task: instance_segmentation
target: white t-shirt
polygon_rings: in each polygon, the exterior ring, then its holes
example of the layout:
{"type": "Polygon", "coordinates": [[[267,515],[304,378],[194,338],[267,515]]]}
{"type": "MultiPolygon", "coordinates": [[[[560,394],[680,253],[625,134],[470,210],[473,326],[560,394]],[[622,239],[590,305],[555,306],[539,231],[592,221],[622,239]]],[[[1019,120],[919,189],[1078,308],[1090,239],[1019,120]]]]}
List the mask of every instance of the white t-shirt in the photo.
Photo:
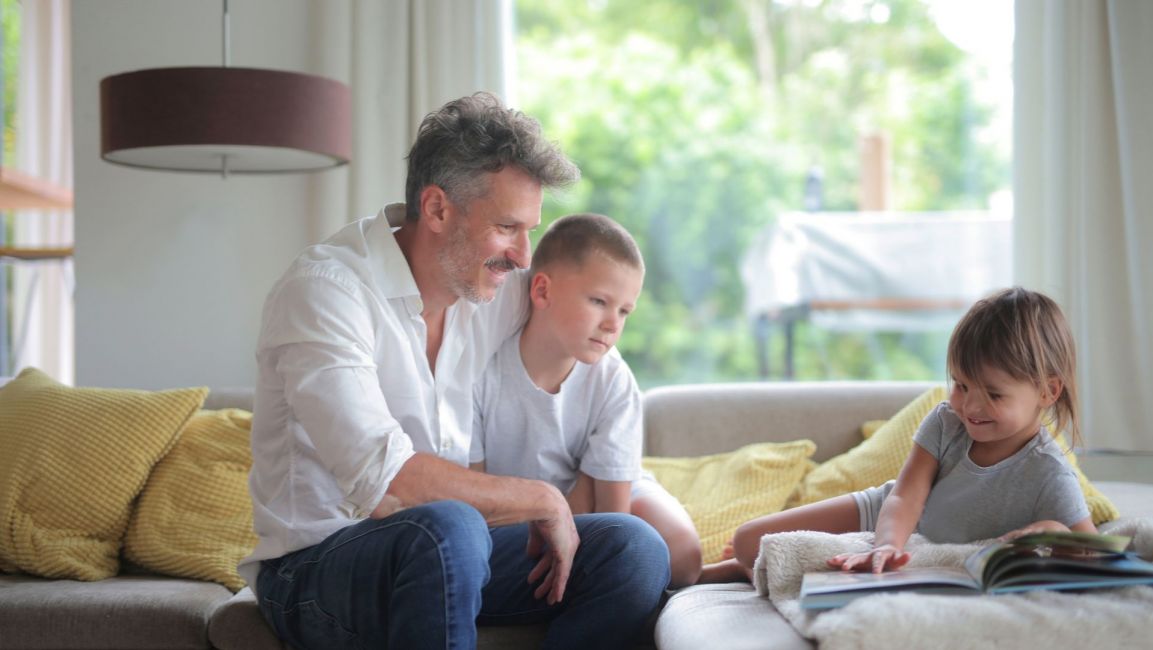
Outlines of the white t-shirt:
{"type": "Polygon", "coordinates": [[[240,563],[239,572],[254,589],[260,561],[318,544],[331,534],[370,515],[403,465],[416,451],[432,453],[466,467],[471,436],[473,387],[497,346],[520,328],[528,314],[527,272],[512,273],[492,303],[478,306],[461,299],[448,309],[434,377],[427,360],[423,304],[413,276],[390,228],[403,220],[403,206],[391,205],[379,215],[351,223],[324,243],[307,248],[276,283],[266,299],[256,353],[258,369],[252,435],[253,464],[249,481],[258,543],[253,553],[240,563]]]}
{"type": "Polygon", "coordinates": [[[520,355],[519,335],[510,337],[492,359],[475,391],[475,418],[470,463],[484,461],[487,473],[545,480],[567,494],[574,484],[579,470],[598,480],[613,481],[635,481],[641,477],[642,423],[641,396],[632,373],[615,348],[608,351],[597,363],[590,365],[577,362],[555,396],[538,388],[528,376],[520,355]]]}

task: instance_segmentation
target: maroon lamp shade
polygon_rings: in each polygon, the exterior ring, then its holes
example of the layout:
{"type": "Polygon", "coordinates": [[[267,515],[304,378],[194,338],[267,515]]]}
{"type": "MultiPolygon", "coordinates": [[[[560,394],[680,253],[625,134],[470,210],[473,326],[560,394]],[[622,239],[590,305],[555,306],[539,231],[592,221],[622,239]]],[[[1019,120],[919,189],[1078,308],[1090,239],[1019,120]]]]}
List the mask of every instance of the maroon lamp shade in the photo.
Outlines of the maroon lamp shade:
{"type": "Polygon", "coordinates": [[[351,155],[351,97],[347,85],[322,77],[278,70],[226,67],[181,67],[148,69],[108,76],[101,81],[101,157],[107,161],[128,166],[161,170],[218,173],[283,173],[320,171],[349,163],[351,155]]]}

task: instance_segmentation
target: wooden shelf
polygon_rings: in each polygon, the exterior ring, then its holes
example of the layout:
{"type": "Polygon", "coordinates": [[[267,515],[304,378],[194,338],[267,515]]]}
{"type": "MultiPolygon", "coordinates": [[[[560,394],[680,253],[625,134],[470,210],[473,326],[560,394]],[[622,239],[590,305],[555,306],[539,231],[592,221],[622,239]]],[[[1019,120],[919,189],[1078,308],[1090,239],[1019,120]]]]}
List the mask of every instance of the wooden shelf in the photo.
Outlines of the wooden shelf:
{"type": "Polygon", "coordinates": [[[0,247],[0,258],[13,258],[23,260],[46,260],[71,258],[74,253],[74,247],[40,248],[18,247],[0,247]]]}
{"type": "Polygon", "coordinates": [[[0,167],[0,210],[24,210],[29,209],[52,210],[70,210],[73,205],[73,195],[71,190],[31,176],[20,171],[0,167]]]}

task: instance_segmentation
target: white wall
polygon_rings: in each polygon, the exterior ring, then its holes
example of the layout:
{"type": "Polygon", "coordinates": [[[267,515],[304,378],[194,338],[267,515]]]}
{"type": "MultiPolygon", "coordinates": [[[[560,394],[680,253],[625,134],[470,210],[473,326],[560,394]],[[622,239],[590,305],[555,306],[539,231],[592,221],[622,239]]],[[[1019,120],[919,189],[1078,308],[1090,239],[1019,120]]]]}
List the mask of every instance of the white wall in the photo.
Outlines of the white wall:
{"type": "MultiPolygon", "coordinates": [[[[253,353],[264,295],[295,254],[316,238],[314,200],[317,184],[327,182],[316,175],[234,176],[224,180],[218,176],[139,170],[106,163],[99,156],[99,81],[109,75],[141,68],[221,64],[221,2],[181,0],[106,0],[72,2],[73,96],[75,146],[76,314],[77,385],[155,389],[195,385],[220,386],[252,385],[255,372],[253,353]]],[[[230,4],[232,64],[322,74],[309,66],[309,23],[317,6],[307,0],[233,0],[230,4]]],[[[322,174],[343,175],[343,169],[322,174]]]]}

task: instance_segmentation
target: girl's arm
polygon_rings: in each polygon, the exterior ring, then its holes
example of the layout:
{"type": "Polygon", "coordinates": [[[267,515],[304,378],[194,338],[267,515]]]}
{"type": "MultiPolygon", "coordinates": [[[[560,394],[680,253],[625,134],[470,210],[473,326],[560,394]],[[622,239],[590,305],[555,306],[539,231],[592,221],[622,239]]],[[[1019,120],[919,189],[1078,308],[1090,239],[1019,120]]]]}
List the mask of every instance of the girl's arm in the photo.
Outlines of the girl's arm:
{"type": "Polygon", "coordinates": [[[1043,532],[1066,532],[1070,531],[1094,533],[1098,532],[1090,516],[1070,526],[1066,526],[1059,521],[1047,520],[1038,521],[1000,536],[997,540],[1003,542],[1012,540],[1028,534],[1043,532]]]}
{"type": "Polygon", "coordinates": [[[899,568],[908,562],[910,556],[902,549],[914,530],[920,518],[938,468],[938,460],[919,445],[915,444],[899,475],[893,489],[884,501],[878,517],[873,551],[863,553],[841,554],[829,560],[829,565],[846,570],[870,570],[875,573],[899,568]]]}

